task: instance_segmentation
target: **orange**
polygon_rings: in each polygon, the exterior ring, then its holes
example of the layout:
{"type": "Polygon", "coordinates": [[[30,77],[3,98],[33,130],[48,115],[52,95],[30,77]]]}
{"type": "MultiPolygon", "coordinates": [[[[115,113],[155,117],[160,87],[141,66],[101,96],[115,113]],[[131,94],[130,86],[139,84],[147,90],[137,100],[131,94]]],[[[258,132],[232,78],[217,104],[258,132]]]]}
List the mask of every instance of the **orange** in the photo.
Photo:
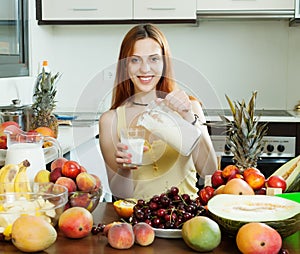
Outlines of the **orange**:
{"type": "Polygon", "coordinates": [[[113,206],[116,212],[120,217],[125,219],[130,217],[133,213],[135,204],[136,204],[136,200],[132,199],[128,199],[126,200],[118,200],[113,203],[113,206]]]}
{"type": "Polygon", "coordinates": [[[56,138],[56,136],[53,130],[48,127],[42,126],[44,127],[39,127],[34,130],[35,131],[43,135],[44,136],[49,136],[55,138],[56,138]]]}

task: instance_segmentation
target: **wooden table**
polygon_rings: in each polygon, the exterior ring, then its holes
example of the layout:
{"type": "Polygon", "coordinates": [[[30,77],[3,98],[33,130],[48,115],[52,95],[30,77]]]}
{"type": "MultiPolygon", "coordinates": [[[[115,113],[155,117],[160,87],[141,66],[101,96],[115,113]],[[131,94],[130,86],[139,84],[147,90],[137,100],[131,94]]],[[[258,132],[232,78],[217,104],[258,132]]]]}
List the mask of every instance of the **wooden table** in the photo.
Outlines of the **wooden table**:
{"type": "MultiPolygon", "coordinates": [[[[90,234],[89,236],[82,239],[70,239],[66,238],[59,233],[57,241],[42,253],[55,254],[111,254],[144,254],[167,253],[177,254],[196,253],[186,245],[182,239],[164,239],[156,237],[154,243],[147,247],[143,247],[136,245],[127,250],[117,250],[110,247],[105,236],[101,235],[94,235],[90,234]]],[[[95,224],[101,223],[106,224],[119,220],[113,208],[112,203],[100,203],[97,208],[93,213],[95,224]]],[[[238,254],[240,253],[237,248],[234,239],[229,239],[224,236],[220,245],[210,253],[224,254],[222,253],[231,254],[238,254]]],[[[283,247],[289,251],[289,254],[296,254],[300,253],[300,230],[297,233],[283,240],[283,247]]],[[[22,253],[15,248],[11,243],[0,242],[0,254],[22,253]]]]}

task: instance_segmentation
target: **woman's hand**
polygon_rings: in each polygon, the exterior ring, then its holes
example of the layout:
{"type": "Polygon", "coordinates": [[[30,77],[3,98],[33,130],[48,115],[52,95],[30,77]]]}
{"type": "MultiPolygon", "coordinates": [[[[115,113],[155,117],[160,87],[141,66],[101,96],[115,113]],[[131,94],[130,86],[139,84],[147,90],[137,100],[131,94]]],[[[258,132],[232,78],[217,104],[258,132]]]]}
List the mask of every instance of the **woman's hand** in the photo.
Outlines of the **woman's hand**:
{"type": "Polygon", "coordinates": [[[131,160],[132,154],[131,154],[127,152],[128,148],[128,146],[122,143],[118,143],[117,145],[117,149],[115,153],[116,161],[120,169],[137,169],[137,166],[129,165],[131,162],[131,160]]]}
{"type": "Polygon", "coordinates": [[[175,90],[168,94],[163,101],[167,106],[178,113],[184,118],[188,120],[193,119],[192,105],[191,101],[185,91],[181,90],[175,90]]]}

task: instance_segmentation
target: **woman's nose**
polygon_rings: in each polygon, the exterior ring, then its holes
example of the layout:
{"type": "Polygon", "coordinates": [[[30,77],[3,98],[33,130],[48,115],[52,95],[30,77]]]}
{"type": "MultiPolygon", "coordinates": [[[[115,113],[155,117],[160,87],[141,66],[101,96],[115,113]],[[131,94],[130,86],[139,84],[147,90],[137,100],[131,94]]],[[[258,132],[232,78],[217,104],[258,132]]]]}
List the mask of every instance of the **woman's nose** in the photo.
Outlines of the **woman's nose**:
{"type": "Polygon", "coordinates": [[[140,68],[141,71],[145,73],[146,72],[147,72],[151,69],[149,64],[148,61],[142,61],[140,68]]]}

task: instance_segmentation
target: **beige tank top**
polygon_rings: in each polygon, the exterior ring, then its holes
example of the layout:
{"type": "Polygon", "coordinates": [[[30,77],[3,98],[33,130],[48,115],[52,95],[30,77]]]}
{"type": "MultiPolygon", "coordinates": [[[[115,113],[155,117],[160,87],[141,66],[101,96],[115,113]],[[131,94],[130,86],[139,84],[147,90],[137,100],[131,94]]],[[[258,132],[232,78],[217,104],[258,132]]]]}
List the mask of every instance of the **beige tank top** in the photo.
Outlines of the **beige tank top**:
{"type": "MultiPolygon", "coordinates": [[[[192,156],[183,156],[171,147],[161,140],[155,140],[150,144],[147,139],[144,144],[150,147],[148,151],[144,152],[143,159],[143,165],[136,170],[133,170],[134,192],[133,198],[139,199],[140,198],[148,200],[154,195],[161,194],[173,186],[177,186],[179,189],[181,194],[185,193],[190,195],[192,199],[197,197],[197,192],[196,183],[197,179],[195,166],[193,162],[192,156]]],[[[125,106],[121,106],[117,108],[118,127],[117,128],[119,133],[121,128],[127,127],[125,106]]]]}

